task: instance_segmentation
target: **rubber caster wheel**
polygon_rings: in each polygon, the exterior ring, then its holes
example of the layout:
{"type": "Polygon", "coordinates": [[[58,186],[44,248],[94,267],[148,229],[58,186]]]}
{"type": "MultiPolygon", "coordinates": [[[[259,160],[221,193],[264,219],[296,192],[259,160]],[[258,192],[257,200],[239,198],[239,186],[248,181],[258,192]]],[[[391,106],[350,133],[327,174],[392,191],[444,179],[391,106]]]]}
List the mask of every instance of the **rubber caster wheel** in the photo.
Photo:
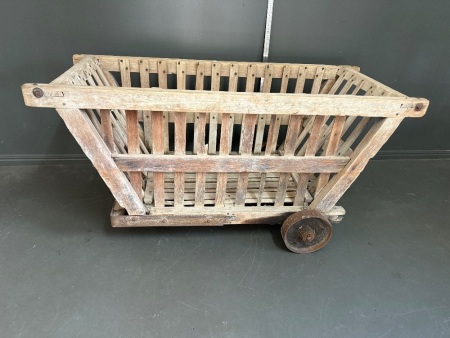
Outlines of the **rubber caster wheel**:
{"type": "Polygon", "coordinates": [[[284,222],[281,228],[281,234],[287,248],[291,251],[297,253],[311,253],[321,249],[330,241],[332,234],[332,227],[327,217],[318,211],[314,210],[304,210],[290,215],[284,222]]]}

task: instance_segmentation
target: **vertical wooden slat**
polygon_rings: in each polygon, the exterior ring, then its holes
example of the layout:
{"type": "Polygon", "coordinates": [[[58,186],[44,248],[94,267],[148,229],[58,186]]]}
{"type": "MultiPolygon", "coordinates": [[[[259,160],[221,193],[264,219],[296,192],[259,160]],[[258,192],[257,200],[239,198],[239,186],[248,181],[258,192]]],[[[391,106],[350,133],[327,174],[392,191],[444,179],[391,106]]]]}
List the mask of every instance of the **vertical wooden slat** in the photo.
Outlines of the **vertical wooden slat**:
{"type": "MultiPolygon", "coordinates": [[[[288,126],[285,143],[284,150],[284,156],[294,156],[296,138],[301,128],[302,122],[302,116],[296,115],[291,115],[288,126]]],[[[284,205],[285,196],[289,178],[292,173],[280,173],[279,184],[276,195],[275,200],[275,206],[280,206],[284,205]]]]}
{"type": "MultiPolygon", "coordinates": [[[[223,113],[222,116],[221,133],[219,155],[227,155],[231,150],[233,132],[234,118],[234,114],[223,113]]],[[[226,189],[227,185],[227,173],[219,172],[217,176],[215,207],[223,207],[225,202],[226,189]]],[[[229,82],[228,91],[233,92],[237,92],[238,78],[238,65],[232,63],[230,66],[229,82]]]]}
{"type": "Polygon", "coordinates": [[[305,82],[306,78],[307,67],[303,66],[299,66],[296,83],[295,89],[295,93],[303,93],[304,89],[305,82]]]}
{"type": "MultiPolygon", "coordinates": [[[[329,140],[324,153],[324,156],[330,156],[335,155],[338,149],[339,143],[341,139],[342,134],[345,123],[345,116],[336,116],[334,120],[329,140]]],[[[315,194],[318,194],[326,184],[330,177],[330,173],[321,173],[318,178],[316,187],[315,194]]]]}
{"type": "MultiPolygon", "coordinates": [[[[261,153],[264,134],[266,123],[266,118],[270,119],[270,115],[259,115],[257,120],[256,137],[255,136],[254,153],[259,154],[261,153]]],[[[271,88],[273,67],[269,63],[265,68],[263,88],[262,91],[265,93],[269,93],[271,88]]]]}
{"type": "Polygon", "coordinates": [[[317,67],[311,92],[311,94],[318,94],[320,91],[323,77],[324,71],[324,67],[317,67]]]}
{"type": "MultiPolygon", "coordinates": [[[[165,60],[159,60],[158,63],[158,84],[159,88],[163,89],[167,89],[168,82],[167,81],[167,61],[165,60]]],[[[169,119],[168,112],[163,112],[164,130],[164,153],[168,153],[169,151],[169,119]]]]}
{"type": "MultiPolygon", "coordinates": [[[[243,116],[241,135],[240,142],[240,155],[251,155],[255,128],[255,123],[258,115],[252,114],[247,114],[243,116]]],[[[247,191],[248,179],[248,172],[244,173],[240,173],[238,177],[235,202],[235,206],[241,206],[245,204],[246,195],[247,191]]]]}
{"type": "MultiPolygon", "coordinates": [[[[204,155],[207,153],[205,145],[206,113],[195,113],[194,130],[194,153],[200,155],[204,155]]],[[[205,183],[206,179],[206,175],[204,172],[196,173],[195,198],[195,206],[199,207],[204,205],[205,183]]],[[[204,86],[204,63],[199,63],[197,68],[196,75],[196,85],[195,90],[203,90],[204,86]]]]}
{"type": "MultiPolygon", "coordinates": [[[[321,133],[322,128],[325,122],[325,116],[318,115],[314,117],[314,119],[309,138],[307,141],[305,156],[314,156],[318,149],[318,143],[320,139],[321,133]]],[[[299,181],[297,182],[297,186],[296,195],[294,201],[294,205],[302,205],[304,201],[308,182],[310,174],[308,173],[303,173],[299,175],[299,181]]]]}
{"type": "Polygon", "coordinates": [[[100,110],[101,118],[101,124],[102,136],[105,143],[111,152],[114,152],[114,140],[113,131],[112,127],[111,114],[110,110],[106,109],[102,109],[100,110]]]}
{"type": "MultiPolygon", "coordinates": [[[[218,118],[218,114],[212,111],[210,114],[209,126],[209,130],[208,153],[211,154],[216,154],[217,150],[217,134],[218,118]]],[[[222,64],[214,62],[211,65],[211,91],[220,91],[220,69],[222,64]]]]}
{"type": "Polygon", "coordinates": [[[119,62],[120,71],[121,81],[121,86],[124,87],[131,87],[130,67],[128,59],[120,59],[119,62]]]}
{"type": "MultiPolygon", "coordinates": [[[[204,86],[204,64],[200,62],[197,66],[196,75],[196,79],[195,90],[203,90],[204,86]]],[[[194,116],[194,132],[193,149],[193,153],[197,155],[198,137],[198,122],[200,118],[200,113],[195,113],[194,116]]]]}
{"type": "MultiPolygon", "coordinates": [[[[144,135],[144,143],[149,152],[151,153],[151,112],[145,109],[142,113],[143,117],[144,135]]],[[[149,68],[149,64],[148,60],[140,60],[139,64],[140,76],[140,82],[142,88],[150,88],[149,68]]]]}
{"type": "MultiPolygon", "coordinates": [[[[163,112],[159,111],[152,111],[152,145],[153,153],[158,155],[164,154],[164,125],[163,112]]],[[[153,197],[155,207],[164,207],[164,173],[154,172],[153,175],[154,199],[153,197]]]]}
{"type": "MultiPolygon", "coordinates": [[[[225,155],[229,154],[230,150],[230,141],[229,143],[230,134],[229,130],[231,125],[230,120],[231,115],[227,113],[223,113],[222,116],[221,134],[220,145],[220,149],[219,151],[220,155],[225,155]]],[[[224,206],[226,190],[227,180],[227,172],[218,172],[217,176],[216,195],[215,202],[216,207],[222,207],[224,206]]]]}
{"type": "MultiPolygon", "coordinates": [[[[175,155],[184,155],[186,148],[186,112],[175,112],[174,116],[175,120],[175,155]]],[[[174,178],[174,207],[183,206],[184,194],[184,190],[185,186],[184,181],[185,176],[184,173],[176,172],[174,178]]],[[[177,62],[177,90],[184,90],[186,87],[186,63],[181,61],[177,62]]]]}
{"type": "MultiPolygon", "coordinates": [[[[229,86],[228,91],[232,92],[236,92],[237,90],[239,76],[238,78],[239,70],[239,64],[232,63],[230,66],[229,86]]],[[[232,145],[233,133],[233,128],[234,124],[235,114],[231,114],[230,117],[230,125],[229,129],[230,133],[229,142],[229,149],[231,150],[232,145]]]]}
{"type": "MultiPolygon", "coordinates": [[[[138,114],[136,110],[127,110],[126,113],[127,140],[128,154],[139,154],[140,152],[139,142],[138,121],[138,114]]],[[[137,194],[141,198],[143,197],[142,182],[142,172],[129,172],[130,181],[137,194]]]]}
{"type": "MultiPolygon", "coordinates": [[[[250,155],[252,150],[255,126],[257,115],[251,114],[244,114],[242,118],[241,127],[241,131],[239,147],[239,151],[240,155],[250,155]]],[[[240,206],[244,205],[246,196],[248,181],[248,173],[239,173],[238,178],[235,200],[235,205],[240,206]]],[[[246,88],[246,92],[253,92],[255,83],[256,65],[249,64],[247,68],[246,88]]]]}
{"type": "MultiPolygon", "coordinates": [[[[139,132],[138,119],[138,115],[137,111],[133,110],[127,110],[126,113],[126,122],[127,142],[128,154],[140,154],[139,132]]],[[[120,59],[119,62],[121,79],[121,83],[122,87],[131,87],[131,75],[129,60],[127,59],[120,59]]],[[[131,184],[136,192],[140,198],[143,198],[142,181],[142,172],[128,172],[131,184]]]]}

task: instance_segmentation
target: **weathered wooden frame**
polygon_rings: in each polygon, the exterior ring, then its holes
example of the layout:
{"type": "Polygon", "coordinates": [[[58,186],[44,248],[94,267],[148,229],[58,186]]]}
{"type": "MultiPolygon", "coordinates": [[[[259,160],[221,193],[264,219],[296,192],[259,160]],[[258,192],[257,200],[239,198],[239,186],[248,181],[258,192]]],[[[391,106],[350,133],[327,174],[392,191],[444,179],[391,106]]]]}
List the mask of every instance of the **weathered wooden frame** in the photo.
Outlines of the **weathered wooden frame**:
{"type": "Polygon", "coordinates": [[[342,208],[334,206],[372,158],[389,138],[405,117],[422,117],[430,104],[426,99],[408,97],[360,73],[358,67],[340,66],[249,63],[106,56],[74,55],[74,66],[49,84],[23,84],[22,91],[26,106],[55,108],[79,144],[112,192],[118,204],[113,209],[111,216],[113,226],[208,225],[267,223],[278,223],[293,212],[308,208],[320,210],[334,221],[340,220],[345,212],[342,208]],[[274,199],[275,206],[265,207],[260,205],[267,173],[279,173],[279,186],[274,199]],[[195,141],[193,154],[186,152],[186,134],[184,126],[189,122],[195,123],[195,139],[205,138],[201,133],[207,123],[210,129],[209,149],[195,141]],[[256,206],[245,206],[248,173],[261,172],[260,194],[256,206]],[[218,172],[215,207],[204,207],[205,173],[218,172]],[[185,173],[196,172],[195,195],[195,207],[183,207],[185,173]],[[164,206],[164,175],[168,172],[174,172],[174,207],[164,206]],[[237,172],[236,204],[232,206],[224,200],[228,174],[237,172]],[[147,206],[143,188],[143,172],[151,171],[155,194],[152,206],[147,206]],[[204,86],[197,83],[195,90],[185,90],[187,74],[202,79],[211,76],[211,91],[202,90],[204,86]],[[241,146],[238,154],[232,152],[230,148],[232,124],[242,124],[241,146]],[[292,206],[284,206],[287,183],[291,174],[297,185],[297,193],[292,206]],[[285,142],[279,149],[278,157],[273,154],[280,124],[289,124],[285,142]],[[165,136],[170,122],[176,126],[175,152],[170,154],[165,136]],[[371,119],[378,119],[353,151],[349,148],[371,119]],[[340,138],[357,117],[364,118],[344,143],[340,138]],[[311,173],[318,174],[311,185],[314,196],[310,201],[304,199],[311,173]],[[271,78],[282,78],[280,93],[270,93],[271,78]],[[177,74],[177,90],[167,89],[167,74],[177,74]],[[125,116],[122,129],[118,128],[119,120],[112,119],[110,111],[122,111],[125,116]],[[131,72],[140,72],[141,88],[131,87],[131,72]],[[253,93],[256,77],[265,77],[263,92],[253,93]],[[156,73],[160,77],[159,88],[150,88],[149,73],[156,73]],[[229,92],[219,91],[221,75],[229,77],[229,92]],[[216,128],[219,123],[226,132],[221,132],[220,149],[216,154],[216,128]],[[247,77],[246,92],[236,92],[239,77],[247,77]],[[295,93],[286,93],[289,79],[297,79],[295,93]],[[303,94],[305,79],[313,79],[311,93],[303,94]],[[269,125],[266,151],[262,154],[264,127],[269,125]],[[120,72],[122,87],[118,86],[110,72],[120,72]],[[354,86],[353,94],[364,89],[366,96],[345,95],[354,86]],[[101,122],[92,118],[93,110],[100,112],[101,122]],[[307,134],[309,139],[300,150],[296,151],[307,134]],[[325,124],[330,117],[335,117],[332,124],[325,124]],[[140,130],[139,121],[143,121],[145,131],[140,130]],[[324,149],[321,156],[315,155],[320,148],[324,149]]]}

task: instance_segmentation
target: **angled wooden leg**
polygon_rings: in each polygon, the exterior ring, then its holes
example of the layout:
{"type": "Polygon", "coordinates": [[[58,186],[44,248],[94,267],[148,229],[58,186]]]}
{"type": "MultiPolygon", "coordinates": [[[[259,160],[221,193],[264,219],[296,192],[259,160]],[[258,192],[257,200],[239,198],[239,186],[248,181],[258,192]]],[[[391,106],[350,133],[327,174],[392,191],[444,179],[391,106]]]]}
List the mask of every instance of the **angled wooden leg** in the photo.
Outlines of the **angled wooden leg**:
{"type": "Polygon", "coordinates": [[[110,190],[119,204],[126,209],[129,215],[143,215],[146,211],[142,201],[138,196],[123,172],[119,170],[111,156],[111,152],[96,131],[86,113],[78,109],[57,109],[58,113],[64,121],[67,127],[79,144],[84,152],[91,161],[110,190]]]}
{"type": "Polygon", "coordinates": [[[310,206],[313,209],[317,209],[324,212],[329,211],[337,202],[340,198],[356,179],[367,164],[370,159],[374,156],[390,137],[404,118],[383,118],[378,121],[370,130],[360,143],[352,154],[351,159],[345,167],[337,174],[333,177],[314,199],[310,206]]]}

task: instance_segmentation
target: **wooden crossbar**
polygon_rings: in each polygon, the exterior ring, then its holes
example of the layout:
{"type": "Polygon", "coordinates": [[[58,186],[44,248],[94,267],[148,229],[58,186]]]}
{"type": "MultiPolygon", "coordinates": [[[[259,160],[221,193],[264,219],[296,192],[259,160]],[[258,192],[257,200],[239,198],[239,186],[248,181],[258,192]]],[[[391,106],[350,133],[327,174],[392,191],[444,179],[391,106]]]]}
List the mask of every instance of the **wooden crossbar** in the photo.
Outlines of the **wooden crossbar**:
{"type": "Polygon", "coordinates": [[[44,84],[23,84],[22,90],[26,106],[62,108],[85,108],[139,110],[201,112],[261,114],[326,115],[349,116],[398,117],[420,117],[424,115],[429,102],[427,99],[415,98],[337,95],[266,93],[175,90],[166,90],[154,88],[132,88],[102,87],[44,84]],[[38,87],[44,94],[40,97],[36,97],[33,92],[38,87]]]}
{"type": "Polygon", "coordinates": [[[113,157],[118,167],[123,171],[142,171],[165,172],[238,172],[242,173],[255,172],[286,172],[325,173],[335,173],[340,171],[349,161],[349,157],[341,156],[307,156],[303,157],[289,156],[243,156],[221,155],[206,156],[188,155],[179,156],[171,155],[117,155],[113,157]]]}

